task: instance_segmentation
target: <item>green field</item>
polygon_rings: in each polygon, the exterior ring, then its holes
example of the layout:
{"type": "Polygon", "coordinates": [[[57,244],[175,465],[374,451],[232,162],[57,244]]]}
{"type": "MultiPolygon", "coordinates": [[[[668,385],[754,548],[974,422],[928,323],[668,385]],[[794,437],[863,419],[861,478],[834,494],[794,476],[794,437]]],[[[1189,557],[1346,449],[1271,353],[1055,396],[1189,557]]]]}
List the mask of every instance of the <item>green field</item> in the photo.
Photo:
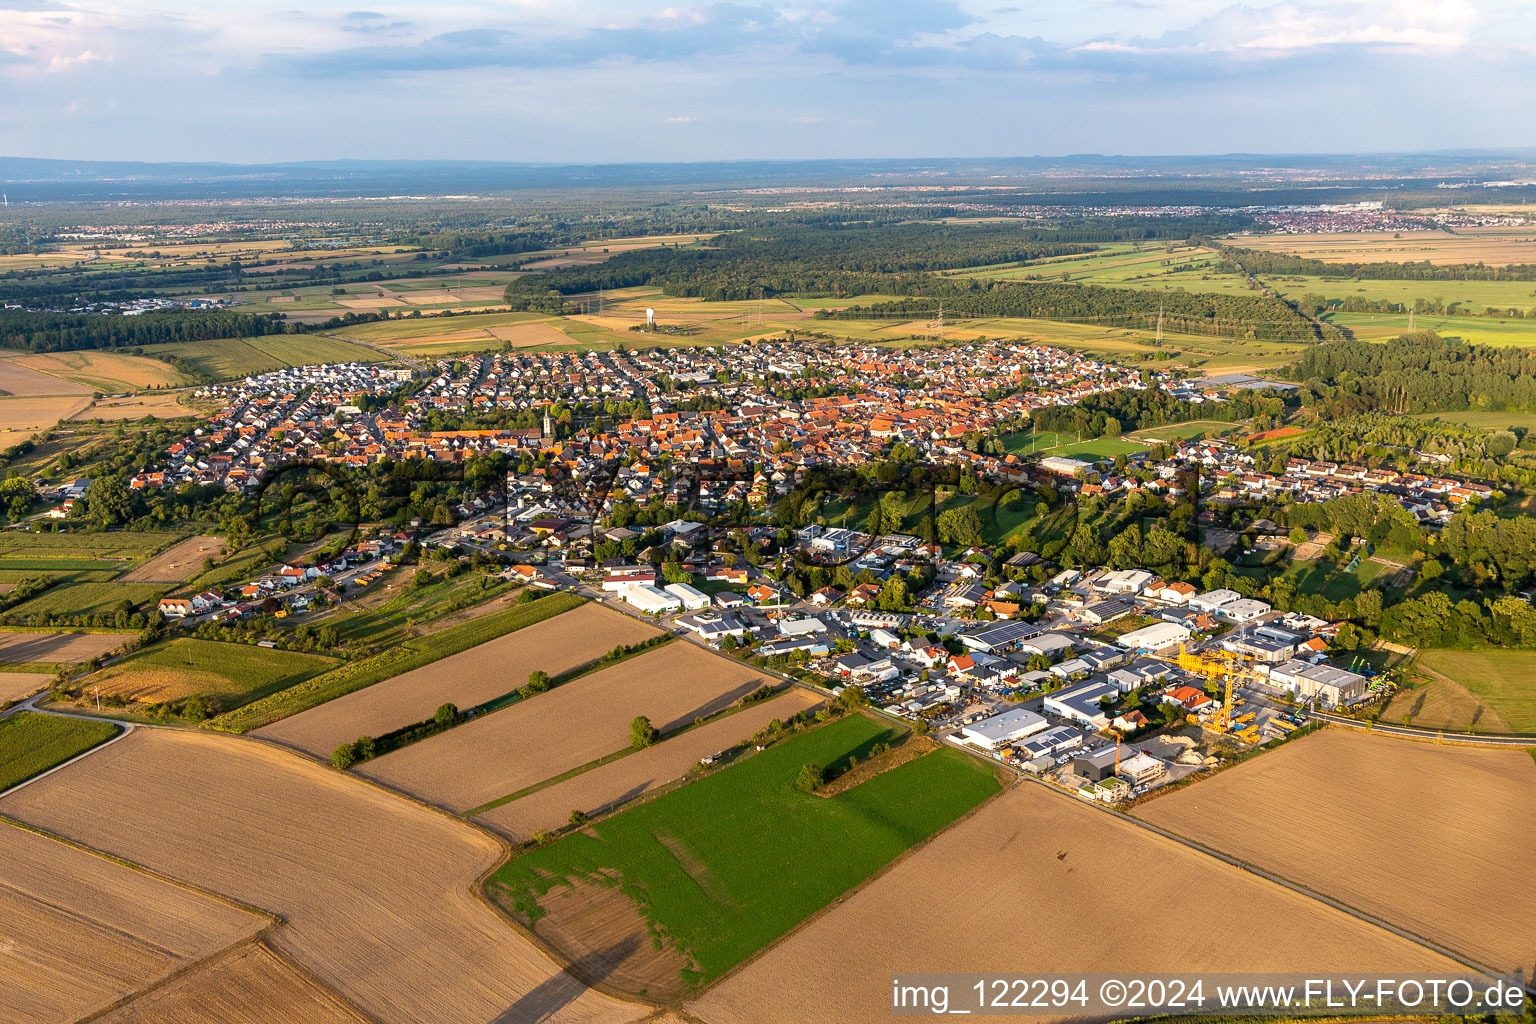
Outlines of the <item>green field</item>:
{"type": "MultiPolygon", "coordinates": [[[[1535,283],[1527,281],[1358,280],[1350,278],[1324,278],[1312,276],[1279,276],[1263,275],[1264,283],[1280,294],[1293,298],[1308,294],[1320,295],[1332,299],[1360,298],[1365,300],[1403,303],[1410,307],[1416,299],[1425,299],[1455,307],[1458,311],[1480,314],[1488,308],[1536,309],[1535,283]]],[[[1532,331],[1536,334],[1536,321],[1528,321],[1532,331]]]]}
{"type": "Polygon", "coordinates": [[[1284,573],[1296,578],[1298,593],[1320,593],[1328,600],[1336,602],[1355,596],[1370,586],[1371,582],[1384,574],[1390,575],[1393,571],[1390,566],[1364,558],[1353,570],[1344,571],[1347,560],[1341,565],[1331,565],[1318,560],[1293,561],[1284,573]]]}
{"type": "Polygon", "coordinates": [[[1453,680],[1480,699],[1502,720],[1509,731],[1520,733],[1536,733],[1536,652],[1507,650],[1428,650],[1419,652],[1418,665],[1453,680]]]}
{"type": "Polygon", "coordinates": [[[547,315],[534,312],[502,312],[494,313],[398,319],[349,326],[334,332],[334,337],[376,343],[388,343],[455,332],[475,330],[548,319],[547,315]]]}
{"type": "Polygon", "coordinates": [[[420,637],[408,639],[380,654],[340,666],[213,719],[210,727],[242,734],[394,676],[421,667],[551,617],[584,603],[584,599],[561,591],[505,611],[494,613],[420,637]]]}
{"type": "Polygon", "coordinates": [[[84,571],[71,574],[42,593],[7,610],[6,616],[13,619],[37,614],[60,615],[93,615],[100,612],[116,612],[124,601],[130,602],[139,611],[153,611],[153,604],[172,587],[166,584],[140,583],[123,583],[101,578],[103,573],[84,571]]]}
{"type": "Polygon", "coordinates": [[[1362,313],[1334,313],[1325,315],[1323,319],[1352,331],[1356,338],[1363,340],[1381,340],[1399,336],[1413,330],[1433,330],[1446,337],[1458,337],[1470,343],[1515,346],[1536,346],[1536,319],[1520,320],[1502,320],[1478,316],[1437,317],[1417,315],[1412,318],[1412,327],[1408,315],[1362,313]]]}
{"type": "Polygon", "coordinates": [[[783,741],[765,751],[510,861],[494,875],[490,886],[527,916],[539,917],[538,901],[556,885],[615,873],[659,934],[685,952],[695,969],[690,982],[709,982],[747,958],[921,841],[933,835],[1000,789],[989,765],[946,747],[911,760],[828,799],[808,794],[794,787],[802,764],[844,765],[851,754],[863,758],[877,742],[895,740],[899,729],[856,714],[783,741]]]}
{"type": "Polygon", "coordinates": [[[171,533],[116,531],[105,532],[67,531],[57,533],[14,530],[0,533],[0,559],[122,559],[117,564],[124,566],[135,564],[184,537],[186,533],[171,533]]]}
{"type": "Polygon", "coordinates": [[[338,665],[336,658],[193,638],[178,638],[143,649],[83,680],[84,687],[131,697],[142,692],[145,702],[157,702],[196,694],[216,698],[226,710],[289,687],[338,665]]]}
{"type": "Polygon", "coordinates": [[[120,732],[120,727],[112,723],[27,712],[18,712],[0,720],[0,791],[4,791],[112,738],[120,732]]]}
{"type": "Polygon", "coordinates": [[[1236,428],[1235,423],[1213,420],[1199,420],[1183,423],[1173,424],[1136,431],[1128,436],[1136,438],[1157,441],[1166,441],[1191,438],[1203,433],[1215,435],[1228,433],[1236,428]]]}
{"type": "Polygon", "coordinates": [[[332,362],[380,362],[384,357],[371,349],[332,337],[307,334],[303,335],[271,335],[240,339],[223,339],[144,346],[144,354],[154,356],[175,355],[187,360],[203,373],[216,380],[226,380],[258,374],[283,367],[332,362]]]}
{"type": "Polygon", "coordinates": [[[1003,438],[1006,450],[1012,453],[1043,456],[1060,456],[1092,461],[1147,451],[1146,446],[1117,437],[1098,438],[1080,441],[1070,434],[1039,431],[1008,435],[1003,438]]]}
{"type": "Polygon", "coordinates": [[[1472,411],[1411,414],[1411,418],[1430,421],[1437,421],[1488,431],[1520,429],[1528,430],[1536,429],[1536,413],[1472,411]]]}

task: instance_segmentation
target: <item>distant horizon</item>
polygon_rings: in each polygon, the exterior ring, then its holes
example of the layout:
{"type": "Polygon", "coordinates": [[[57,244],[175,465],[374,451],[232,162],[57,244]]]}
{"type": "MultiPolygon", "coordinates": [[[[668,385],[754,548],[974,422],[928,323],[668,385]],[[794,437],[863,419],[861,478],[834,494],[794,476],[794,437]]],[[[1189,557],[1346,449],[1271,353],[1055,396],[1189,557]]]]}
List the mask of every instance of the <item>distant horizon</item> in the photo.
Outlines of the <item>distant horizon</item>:
{"type": "Polygon", "coordinates": [[[836,158],[840,155],[942,157],[956,151],[1183,153],[1306,152],[1326,138],[1363,152],[1451,151],[1528,142],[1536,82],[1529,70],[1536,11],[1519,0],[1114,0],[1065,5],[1009,0],[736,0],[672,5],[632,0],[462,0],[454,5],[392,0],[366,6],[323,0],[303,7],[266,0],[235,6],[166,0],[150,8],[118,0],[0,0],[0,134],[19,152],[82,160],[107,151],[122,160],[193,159],[249,164],[291,162],[315,150],[416,160],[450,152],[465,159],[589,165],[632,159],[642,162],[836,158]]]}

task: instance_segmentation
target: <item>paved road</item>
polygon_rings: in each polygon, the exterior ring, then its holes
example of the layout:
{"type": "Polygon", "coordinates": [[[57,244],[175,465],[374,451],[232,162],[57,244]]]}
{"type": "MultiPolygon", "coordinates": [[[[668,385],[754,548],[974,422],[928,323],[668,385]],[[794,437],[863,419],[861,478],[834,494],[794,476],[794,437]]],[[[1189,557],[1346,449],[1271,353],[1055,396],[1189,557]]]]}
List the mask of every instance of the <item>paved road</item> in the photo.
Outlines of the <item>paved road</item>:
{"type": "Polygon", "coordinates": [[[1440,731],[1408,726],[1395,725],[1378,722],[1374,724],[1359,721],[1325,712],[1312,712],[1313,717],[1330,723],[1383,734],[1413,739],[1465,744],[1522,747],[1536,747],[1536,736],[1517,734],[1508,735],[1476,734],[1440,731]]]}

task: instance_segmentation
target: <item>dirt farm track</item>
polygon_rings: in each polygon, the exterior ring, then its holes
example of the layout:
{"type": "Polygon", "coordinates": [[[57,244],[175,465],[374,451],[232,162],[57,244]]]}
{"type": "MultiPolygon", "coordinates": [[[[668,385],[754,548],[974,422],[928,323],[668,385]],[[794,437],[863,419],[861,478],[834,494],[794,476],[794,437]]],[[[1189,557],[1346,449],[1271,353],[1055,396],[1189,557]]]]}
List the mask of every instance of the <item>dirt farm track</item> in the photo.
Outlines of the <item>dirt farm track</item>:
{"type": "Polygon", "coordinates": [[[470,892],[474,881],[503,858],[505,848],[484,833],[270,744],[227,736],[141,728],[114,744],[1,800],[0,811],[176,878],[269,911],[283,919],[268,941],[322,984],[385,1024],[482,1024],[532,1020],[574,1024],[618,1024],[644,1015],[644,1008],[598,995],[575,982],[470,892]]]}

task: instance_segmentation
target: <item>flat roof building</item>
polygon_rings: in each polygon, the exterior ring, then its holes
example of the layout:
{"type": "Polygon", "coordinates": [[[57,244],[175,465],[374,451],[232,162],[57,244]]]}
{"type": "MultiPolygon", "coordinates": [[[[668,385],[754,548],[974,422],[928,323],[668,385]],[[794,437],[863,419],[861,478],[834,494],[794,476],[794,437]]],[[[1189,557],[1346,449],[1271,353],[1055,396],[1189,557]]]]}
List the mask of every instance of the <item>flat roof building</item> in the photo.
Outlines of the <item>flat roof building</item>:
{"type": "Polygon", "coordinates": [[[1046,719],[1024,708],[1014,708],[968,726],[960,731],[965,741],[988,750],[993,750],[1047,729],[1046,719]]]}
{"type": "Polygon", "coordinates": [[[1117,645],[1128,650],[1141,651],[1155,651],[1189,641],[1193,635],[1188,628],[1180,624],[1168,622],[1157,622],[1147,626],[1124,634],[1114,641],[1117,645]]]}

